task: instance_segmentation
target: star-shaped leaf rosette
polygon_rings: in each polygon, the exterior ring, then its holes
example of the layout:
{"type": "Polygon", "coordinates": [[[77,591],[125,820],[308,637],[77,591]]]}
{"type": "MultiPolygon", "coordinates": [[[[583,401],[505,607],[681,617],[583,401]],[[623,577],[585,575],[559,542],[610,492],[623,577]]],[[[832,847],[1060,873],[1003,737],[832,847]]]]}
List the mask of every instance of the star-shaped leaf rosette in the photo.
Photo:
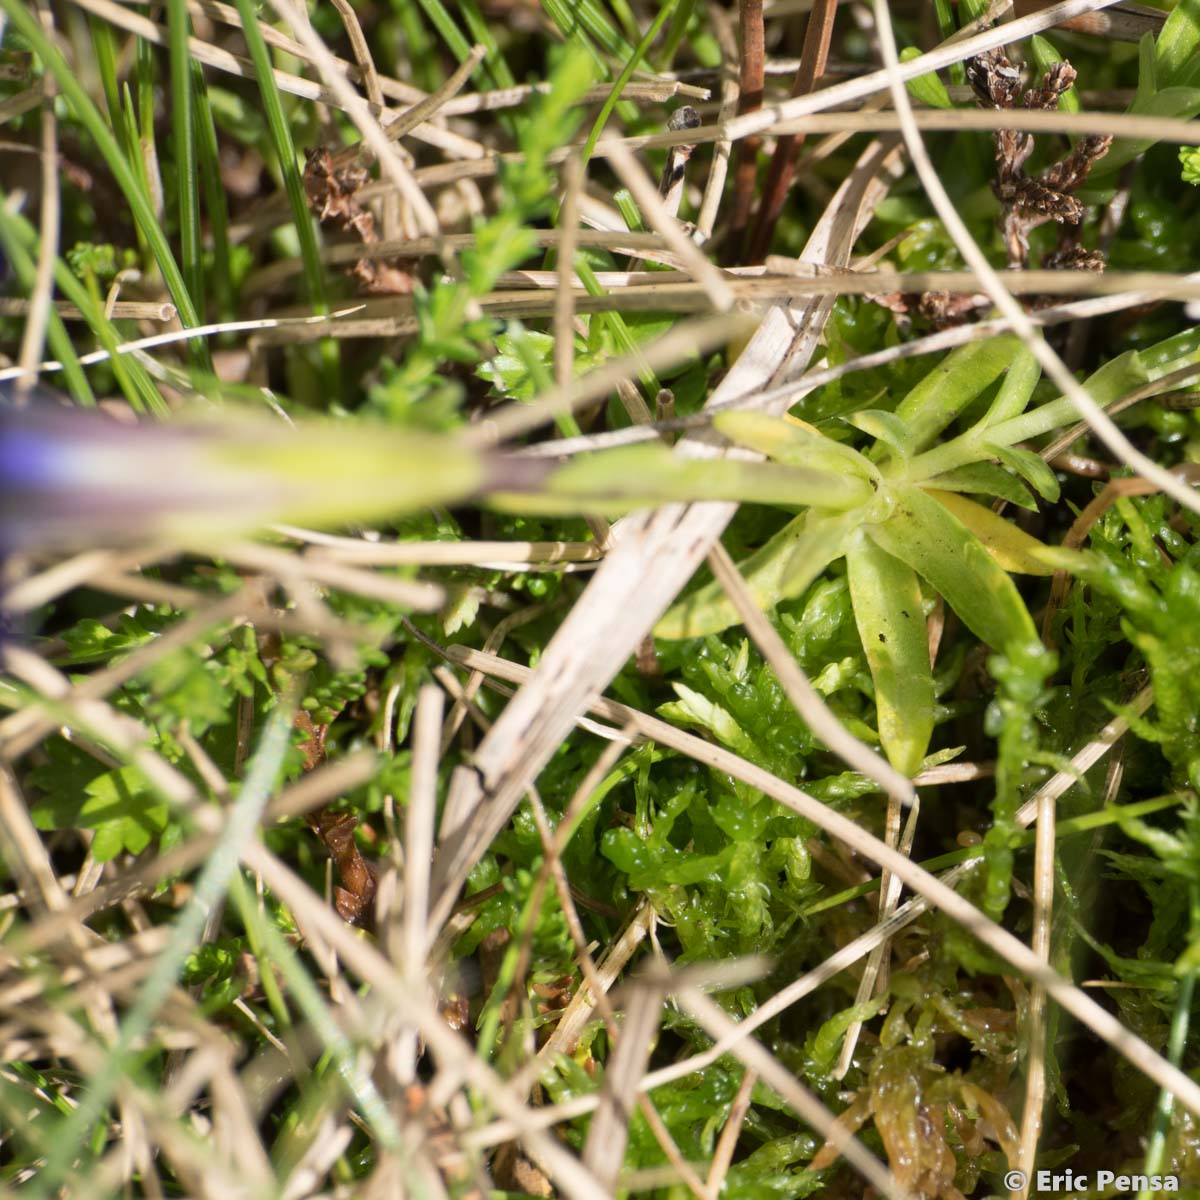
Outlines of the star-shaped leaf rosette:
{"type": "MultiPolygon", "coordinates": [[[[1061,398],[1026,412],[1041,372],[1032,354],[1010,336],[960,347],[915,386],[893,411],[861,410],[846,419],[876,442],[862,453],[803,423],[749,412],[729,412],[714,419],[723,434],[782,463],[799,464],[862,481],[869,489],[868,499],[848,504],[836,495],[809,505],[739,566],[753,595],[763,609],[802,594],[835,560],[845,557],[852,607],[875,689],[879,741],[892,765],[910,777],[920,769],[935,726],[935,692],[923,600],[925,587],[942,596],[970,630],[992,649],[1011,655],[1038,645],[1034,622],[1010,574],[1046,575],[1078,561],[1078,555],[1043,544],[972,497],[997,498],[1030,509],[1037,507],[1033,492],[1050,501],[1058,500],[1059,486],[1053,471],[1037,453],[1017,445],[1070,423],[1076,415],[1069,401],[1061,398]],[[982,416],[961,434],[939,441],[945,430],[998,381],[994,397],[982,416]]],[[[1084,383],[1101,406],[1195,359],[1200,339],[1194,332],[1111,360],[1084,383]]],[[[716,634],[740,621],[734,603],[714,581],[672,607],[655,630],[659,638],[676,639],[716,634]]]]}

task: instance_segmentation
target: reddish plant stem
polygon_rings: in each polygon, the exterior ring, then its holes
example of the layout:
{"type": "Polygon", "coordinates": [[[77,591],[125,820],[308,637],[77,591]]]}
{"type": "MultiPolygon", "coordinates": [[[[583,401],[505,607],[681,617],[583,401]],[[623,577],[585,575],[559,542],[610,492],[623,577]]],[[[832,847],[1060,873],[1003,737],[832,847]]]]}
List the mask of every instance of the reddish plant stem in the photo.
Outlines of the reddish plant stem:
{"type": "MultiPolygon", "coordinates": [[[[761,108],[764,88],[764,30],[762,0],[739,0],[740,49],[740,63],[738,115],[761,108]]],[[[730,253],[736,257],[749,221],[754,194],[757,170],[757,155],[761,145],[761,137],[753,136],[740,140],[734,178],[734,192],[730,231],[731,235],[727,243],[730,253]]]]}
{"type": "MultiPolygon", "coordinates": [[[[759,263],[766,257],[776,224],[784,206],[792,183],[796,158],[806,136],[801,133],[781,136],[777,142],[747,259],[751,263],[759,263]]],[[[796,97],[810,93],[825,70],[838,0],[815,0],[806,27],[800,62],[790,95],[796,97]]]]}

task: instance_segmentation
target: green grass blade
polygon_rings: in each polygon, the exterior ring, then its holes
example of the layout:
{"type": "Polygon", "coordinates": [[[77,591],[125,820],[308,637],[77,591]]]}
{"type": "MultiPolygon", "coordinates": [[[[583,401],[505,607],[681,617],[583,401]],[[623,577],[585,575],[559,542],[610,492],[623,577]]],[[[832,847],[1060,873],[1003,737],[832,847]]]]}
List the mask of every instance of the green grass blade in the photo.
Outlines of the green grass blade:
{"type": "Polygon", "coordinates": [[[688,27],[695,9],[696,0],[679,0],[665,37],[662,51],[655,58],[656,70],[665,72],[672,69],[675,57],[679,47],[687,33],[688,27]]]}
{"type": "Polygon", "coordinates": [[[299,242],[307,295],[316,312],[323,314],[328,312],[324,282],[324,276],[314,224],[303,186],[290,125],[284,113],[270,58],[270,53],[259,28],[253,0],[236,0],[242,29],[254,68],[272,143],[279,165],[299,242]]]}
{"type": "MultiPolygon", "coordinates": [[[[46,336],[50,349],[63,365],[67,389],[75,401],[82,406],[95,406],[96,400],[89,382],[76,354],[72,341],[58,312],[51,306],[47,314],[46,336]]],[[[11,265],[18,281],[24,289],[31,292],[35,285],[37,273],[35,261],[20,235],[20,219],[7,208],[3,191],[0,191],[0,248],[11,265]]],[[[26,226],[31,240],[37,240],[31,226],[26,226]]]]}
{"type": "MultiPolygon", "coordinates": [[[[102,305],[60,256],[55,261],[54,276],[57,287],[64,297],[80,309],[93,333],[111,356],[112,369],[132,408],[138,412],[152,412],[164,416],[169,411],[161,395],[143,366],[130,356],[118,353],[122,339],[104,312],[102,305]]],[[[8,212],[0,201],[0,230],[4,231],[2,236],[27,255],[32,255],[37,241],[36,230],[22,218],[8,212]]],[[[70,346],[65,358],[56,347],[55,352],[65,364],[75,355],[70,346]]]]}
{"type": "Polygon", "coordinates": [[[218,320],[231,321],[236,318],[236,298],[229,252],[229,217],[226,193],[222,183],[216,129],[202,66],[194,60],[191,65],[191,78],[198,167],[211,229],[213,248],[213,284],[218,320]]]}
{"type": "Polygon", "coordinates": [[[160,162],[157,145],[156,126],[158,107],[156,92],[157,73],[154,46],[144,39],[137,39],[134,76],[137,96],[136,119],[138,156],[143,168],[142,176],[146,187],[148,198],[157,220],[161,223],[164,213],[164,202],[160,162]]]}
{"type": "MultiPolygon", "coordinates": [[[[202,310],[205,293],[202,254],[195,136],[193,118],[193,98],[191,61],[188,44],[190,24],[186,0],[168,0],[167,6],[171,95],[172,99],[171,112],[178,196],[182,270],[188,289],[198,311],[202,310]]],[[[188,353],[196,369],[210,369],[211,362],[206,343],[198,338],[188,341],[188,353]]]]}
{"type": "MultiPolygon", "coordinates": [[[[113,27],[89,13],[87,19],[91,43],[107,106],[110,126],[117,135],[119,140],[123,137],[124,127],[122,118],[113,27]]],[[[128,155],[129,148],[126,144],[123,148],[128,155]]]]}
{"type": "MultiPolygon", "coordinates": [[[[597,78],[611,78],[612,72],[609,58],[626,61],[636,50],[613,26],[604,12],[590,0],[580,4],[567,3],[562,0],[542,0],[542,6],[568,42],[583,49],[595,65],[597,78]]],[[[622,101],[617,106],[617,111],[624,121],[636,121],[640,115],[637,107],[630,102],[622,101]]]]}
{"type": "MultiPolygon", "coordinates": [[[[471,50],[471,44],[440,0],[419,0],[420,6],[437,32],[460,63],[466,60],[471,50]]],[[[483,62],[473,74],[473,78],[482,73],[486,74],[488,69],[483,62]]]]}
{"type": "Polygon", "coordinates": [[[482,64],[491,75],[496,87],[505,88],[516,86],[517,82],[506,62],[487,22],[483,19],[475,0],[460,0],[460,9],[464,21],[473,40],[487,48],[488,53],[482,64]]]}
{"type": "MultiPolygon", "coordinates": [[[[237,6],[263,104],[270,140],[278,162],[299,244],[307,297],[315,315],[325,315],[329,312],[315,220],[310,212],[297,159],[296,149],[273,70],[269,51],[257,22],[254,0],[237,0],[237,6]]],[[[340,350],[336,339],[325,338],[319,344],[321,382],[315,390],[328,398],[337,396],[340,390],[340,350]]]]}
{"type": "Polygon", "coordinates": [[[599,5],[592,0],[581,0],[577,3],[568,3],[564,0],[542,0],[542,6],[567,40],[579,40],[581,33],[586,34],[585,42],[596,44],[604,53],[623,61],[627,60],[634,54],[634,46],[615,27],[599,5]]]}
{"type": "Polygon", "coordinates": [[[43,29],[34,12],[20,0],[0,0],[0,5],[14,26],[28,42],[55,79],[79,121],[93,139],[130,207],[134,219],[151,250],[181,321],[186,326],[195,326],[201,323],[185,282],[162,228],[143,190],[110,129],[79,79],[43,29]]]}
{"type": "Polygon", "coordinates": [[[625,63],[602,107],[585,142],[582,153],[582,164],[587,164],[614,108],[620,99],[622,91],[631,78],[676,6],[676,0],[668,0],[661,8],[643,37],[625,63]]]}

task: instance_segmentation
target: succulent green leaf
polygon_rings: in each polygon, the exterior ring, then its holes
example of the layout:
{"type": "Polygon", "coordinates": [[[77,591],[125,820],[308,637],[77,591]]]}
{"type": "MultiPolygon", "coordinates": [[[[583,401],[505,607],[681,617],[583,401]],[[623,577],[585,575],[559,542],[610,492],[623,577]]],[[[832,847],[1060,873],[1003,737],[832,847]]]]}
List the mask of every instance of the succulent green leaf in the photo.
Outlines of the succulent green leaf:
{"type": "Polygon", "coordinates": [[[973,633],[995,649],[1003,649],[1013,644],[1026,643],[1036,639],[1033,621],[1013,582],[984,545],[942,501],[913,486],[895,489],[895,506],[889,520],[864,527],[879,546],[913,568],[941,594],[973,633]]]}
{"type": "MultiPolygon", "coordinates": [[[[1143,98],[1136,98],[1127,110],[1133,114],[1152,117],[1189,118],[1200,112],[1200,89],[1193,87],[1168,86],[1153,92],[1143,98]]],[[[1095,165],[1090,174],[1090,179],[1096,181],[1107,179],[1122,167],[1155,144],[1154,138],[1118,138],[1113,144],[1108,154],[1095,165]]]]}
{"type": "MultiPolygon", "coordinates": [[[[922,103],[934,108],[947,109],[954,107],[944,84],[934,72],[930,72],[908,81],[906,85],[910,93],[922,103]]],[[[900,53],[900,61],[906,62],[920,56],[922,52],[918,47],[906,47],[900,53]]]]}
{"type": "Polygon", "coordinates": [[[1029,510],[1036,510],[1037,503],[1029,489],[1009,472],[993,464],[985,463],[976,463],[957,468],[926,481],[926,485],[942,491],[980,494],[993,496],[1029,510]]]}
{"type": "Polygon", "coordinates": [[[1135,101],[1146,102],[1159,88],[1154,37],[1148,34],[1142,36],[1138,46],[1139,67],[1135,101]]]}
{"type": "Polygon", "coordinates": [[[995,398],[981,422],[980,427],[985,428],[1016,416],[1025,411],[1041,375],[1041,368],[1036,358],[1026,345],[1021,344],[1016,350],[995,398]]]}
{"type": "Polygon", "coordinates": [[[908,459],[917,448],[914,430],[897,414],[886,410],[866,409],[849,415],[844,419],[850,424],[887,445],[892,450],[902,459],[908,459]]]}
{"type": "Polygon", "coordinates": [[[925,447],[944,429],[1011,364],[1020,344],[1016,338],[1007,335],[961,346],[950,353],[912,389],[896,409],[896,414],[912,431],[915,452],[925,447]]]}
{"type": "Polygon", "coordinates": [[[919,770],[933,730],[935,693],[921,593],[916,572],[860,531],[850,542],[846,553],[851,601],[867,661],[875,686],[879,738],[888,760],[899,771],[910,777],[919,770]]]}
{"type": "MultiPolygon", "coordinates": [[[[783,600],[801,594],[825,567],[844,552],[845,539],[861,518],[854,513],[831,517],[815,513],[805,513],[795,518],[739,566],[749,589],[759,607],[766,610],[783,600]]],[[[712,582],[677,604],[662,618],[655,630],[657,636],[667,639],[687,638],[720,632],[740,622],[738,611],[718,583],[712,582]]]]}
{"type": "MultiPolygon", "coordinates": [[[[1085,380],[1083,386],[1098,406],[1105,407],[1132,391],[1200,360],[1200,326],[1195,326],[1181,333],[1139,350],[1126,352],[1107,362],[1085,380]]],[[[1072,401],[1063,396],[1026,413],[989,425],[988,440],[994,444],[1011,444],[1039,436],[1077,420],[1078,414],[1072,401]]],[[[970,442],[973,448],[976,444],[970,433],[939,448],[934,454],[948,453],[959,443],[970,442]]]]}
{"type": "Polygon", "coordinates": [[[988,449],[994,453],[1004,464],[1020,476],[1045,499],[1052,503],[1058,500],[1060,493],[1060,487],[1057,477],[1045,461],[1036,453],[1019,447],[999,445],[988,445],[988,449]]]}
{"type": "Polygon", "coordinates": [[[855,450],[824,435],[807,423],[753,411],[738,410],[720,413],[714,417],[713,424],[718,431],[735,443],[755,450],[779,462],[838,472],[850,471],[862,479],[878,480],[879,472],[870,461],[855,450]]]}
{"type": "Polygon", "coordinates": [[[1041,575],[1051,574],[1053,570],[1044,557],[1050,548],[988,508],[960,495],[929,490],[928,494],[934,497],[974,534],[1003,569],[1010,572],[1041,575]]]}
{"type": "Polygon", "coordinates": [[[1176,83],[1177,76],[1194,62],[1197,51],[1200,47],[1200,0],[1180,0],[1168,17],[1156,40],[1155,47],[1155,59],[1156,77],[1166,84],[1176,83]]]}

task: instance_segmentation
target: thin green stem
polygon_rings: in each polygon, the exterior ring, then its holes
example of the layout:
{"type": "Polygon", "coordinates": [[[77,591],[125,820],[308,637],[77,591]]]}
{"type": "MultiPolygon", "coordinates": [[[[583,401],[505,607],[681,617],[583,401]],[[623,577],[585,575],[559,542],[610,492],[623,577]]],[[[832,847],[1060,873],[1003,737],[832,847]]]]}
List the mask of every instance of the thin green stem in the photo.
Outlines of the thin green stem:
{"type": "MultiPolygon", "coordinates": [[[[602,314],[624,354],[640,357],[640,348],[620,313],[612,312],[602,314]]],[[[577,256],[575,266],[576,272],[589,296],[601,297],[607,294],[591,267],[582,256],[577,256]]],[[[639,377],[651,396],[656,396],[661,389],[661,384],[655,372],[644,363],[639,369],[639,377]]]]}
{"type": "Polygon", "coordinates": [[[236,0],[242,31],[254,69],[273,147],[278,160],[285,190],[298,236],[308,298],[317,313],[328,313],[319,247],[300,172],[290,125],[283,110],[280,94],[275,81],[269,50],[260,30],[253,0],[236,0]]]}
{"type": "Polygon", "coordinates": [[[236,320],[236,299],[229,252],[229,219],[226,193],[221,181],[219,154],[215,123],[202,68],[198,60],[191,63],[192,92],[195,100],[194,115],[198,166],[205,197],[212,237],[214,289],[218,319],[224,321],[236,320]]]}
{"type": "MultiPolygon", "coordinates": [[[[134,411],[166,415],[169,410],[145,369],[134,357],[118,353],[122,338],[104,313],[103,306],[60,256],[54,261],[55,284],[64,297],[80,309],[93,333],[110,355],[113,372],[134,411]]],[[[37,235],[32,226],[21,217],[9,211],[3,203],[4,193],[0,189],[0,239],[16,266],[20,254],[31,263],[37,235]]],[[[64,371],[71,371],[69,364],[77,362],[73,345],[66,333],[67,345],[61,348],[53,339],[54,317],[51,323],[51,347],[64,364],[64,371]]],[[[71,386],[72,393],[80,403],[93,403],[76,394],[76,386],[71,386]]],[[[91,397],[91,389],[84,377],[83,385],[87,396],[91,397]]]]}
{"type": "MultiPolygon", "coordinates": [[[[189,46],[190,22],[186,0],[167,0],[171,96],[173,100],[171,111],[183,274],[191,296],[200,312],[205,294],[201,239],[191,65],[189,46]]],[[[193,339],[188,342],[189,357],[197,369],[205,370],[211,366],[207,345],[202,339],[193,339]]]]}
{"type": "Polygon", "coordinates": [[[584,145],[582,153],[582,164],[586,166],[614,108],[620,99],[621,93],[676,7],[676,0],[670,0],[664,4],[641,40],[630,55],[603,104],[584,145]]]}
{"type": "Polygon", "coordinates": [[[190,327],[201,323],[185,282],[162,228],[146,195],[103,117],[92,101],[78,75],[74,72],[45,32],[32,9],[20,0],[0,0],[0,4],[14,27],[26,40],[53,76],[75,115],[96,144],[127,202],[137,225],[150,248],[182,323],[190,327]]]}

